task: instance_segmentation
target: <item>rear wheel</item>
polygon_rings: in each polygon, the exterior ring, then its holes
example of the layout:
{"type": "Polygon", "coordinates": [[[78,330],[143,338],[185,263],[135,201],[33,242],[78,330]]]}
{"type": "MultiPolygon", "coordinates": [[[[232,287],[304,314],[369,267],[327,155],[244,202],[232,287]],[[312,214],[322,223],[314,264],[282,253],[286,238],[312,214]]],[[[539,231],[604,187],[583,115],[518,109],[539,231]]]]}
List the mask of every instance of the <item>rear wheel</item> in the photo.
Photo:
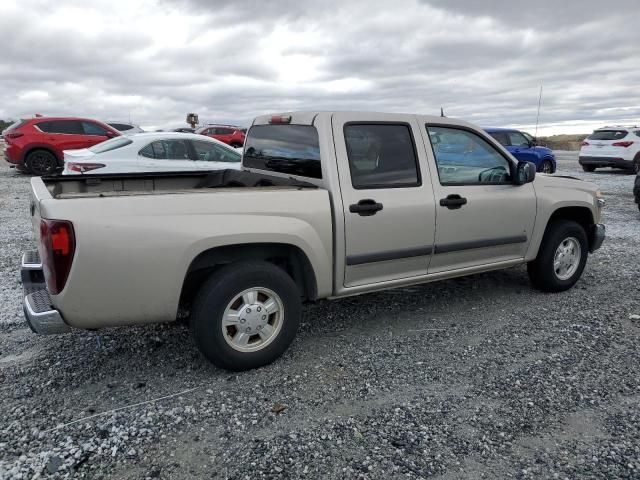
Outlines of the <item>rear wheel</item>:
{"type": "Polygon", "coordinates": [[[528,273],[533,286],[545,292],[560,292],[571,288],[581,276],[586,263],[588,252],[588,242],[586,232],[580,224],[569,220],[556,220],[547,227],[536,259],[528,264],[528,273]]]}
{"type": "Polygon", "coordinates": [[[582,167],[583,171],[587,172],[591,172],[595,171],[596,167],[591,165],[582,165],[582,167]]]}
{"type": "Polygon", "coordinates": [[[39,176],[51,174],[57,169],[57,159],[53,154],[45,150],[35,150],[28,155],[25,161],[27,169],[32,173],[39,176]]]}
{"type": "Polygon", "coordinates": [[[640,174],[640,155],[636,155],[633,162],[632,169],[633,173],[637,175],[640,174]]]}
{"type": "Polygon", "coordinates": [[[234,148],[239,148],[243,146],[243,144],[237,142],[233,142],[229,145],[234,148]]]}
{"type": "Polygon", "coordinates": [[[542,173],[550,174],[553,173],[553,165],[551,161],[549,160],[544,160],[539,171],[542,173]]]}
{"type": "Polygon", "coordinates": [[[195,343],[204,356],[218,367],[236,371],[252,369],[271,363],[285,351],[294,339],[300,322],[301,312],[300,291],[289,275],[281,269],[267,262],[244,262],[227,265],[212,275],[204,284],[197,295],[191,314],[191,328],[195,343]]]}

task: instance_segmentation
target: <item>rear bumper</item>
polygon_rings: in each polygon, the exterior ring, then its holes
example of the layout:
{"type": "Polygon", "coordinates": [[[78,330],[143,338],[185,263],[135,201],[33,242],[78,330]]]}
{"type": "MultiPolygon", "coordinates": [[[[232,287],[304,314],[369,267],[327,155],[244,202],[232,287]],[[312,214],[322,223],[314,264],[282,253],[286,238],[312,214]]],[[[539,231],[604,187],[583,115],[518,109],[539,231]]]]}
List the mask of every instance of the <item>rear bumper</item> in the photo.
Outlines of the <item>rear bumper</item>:
{"type": "Polygon", "coordinates": [[[585,165],[599,167],[612,167],[628,169],[633,169],[633,161],[624,159],[619,157],[611,157],[589,156],[579,156],[579,165],[585,165]]]}
{"type": "Polygon", "coordinates": [[[605,225],[601,224],[593,225],[590,234],[591,238],[590,239],[590,249],[589,247],[590,252],[594,252],[596,250],[600,248],[604,241],[606,235],[605,234],[606,230],[605,225]]]}
{"type": "Polygon", "coordinates": [[[23,285],[23,310],[27,324],[34,333],[43,334],[56,334],[69,332],[72,329],[65,323],[63,318],[59,311],[52,306],[51,299],[46,289],[44,281],[44,276],[38,252],[24,252],[22,259],[20,272],[23,285]]]}

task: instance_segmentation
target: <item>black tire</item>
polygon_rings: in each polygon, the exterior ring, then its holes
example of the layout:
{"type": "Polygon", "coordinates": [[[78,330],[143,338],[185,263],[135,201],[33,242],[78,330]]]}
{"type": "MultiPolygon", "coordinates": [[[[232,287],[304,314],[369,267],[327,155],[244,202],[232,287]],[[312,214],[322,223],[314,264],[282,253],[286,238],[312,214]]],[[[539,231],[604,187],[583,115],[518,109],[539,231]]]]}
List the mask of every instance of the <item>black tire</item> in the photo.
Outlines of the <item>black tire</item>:
{"type": "Polygon", "coordinates": [[[592,165],[582,165],[582,167],[583,171],[587,172],[591,172],[595,171],[596,167],[592,165]]]}
{"type": "Polygon", "coordinates": [[[633,162],[632,169],[633,174],[637,175],[640,174],[640,156],[636,155],[636,157],[633,162]]]}
{"type": "Polygon", "coordinates": [[[553,170],[553,165],[551,161],[550,160],[546,160],[541,164],[540,171],[541,173],[545,173],[552,174],[554,169],[553,170]]]}
{"type": "Polygon", "coordinates": [[[588,242],[587,235],[583,227],[576,222],[568,220],[556,220],[549,224],[546,230],[536,259],[528,263],[528,272],[530,280],[534,287],[545,292],[559,292],[564,291],[572,287],[580,277],[584,269],[588,254],[588,242]],[[554,267],[555,254],[561,243],[570,238],[576,239],[580,247],[580,258],[576,269],[570,277],[565,279],[559,278],[554,267]]]}
{"type": "MultiPolygon", "coordinates": [[[[301,318],[301,301],[299,288],[288,274],[281,269],[267,262],[240,262],[228,265],[211,275],[199,290],[192,308],[190,321],[192,334],[197,347],[207,359],[220,368],[235,371],[242,371],[260,367],[269,364],[281,356],[295,338],[301,318]],[[256,351],[243,352],[233,348],[225,337],[229,334],[223,332],[223,314],[234,298],[242,292],[255,287],[269,289],[277,295],[283,306],[280,329],[267,345],[256,351]]],[[[250,338],[259,336],[255,332],[250,338]]]]}
{"type": "Polygon", "coordinates": [[[243,146],[243,144],[235,142],[233,143],[231,143],[230,146],[234,148],[239,148],[243,146]]]}
{"type": "Polygon", "coordinates": [[[38,176],[53,174],[58,168],[58,163],[56,157],[51,152],[44,150],[34,150],[28,154],[25,160],[25,164],[29,172],[38,176]]]}

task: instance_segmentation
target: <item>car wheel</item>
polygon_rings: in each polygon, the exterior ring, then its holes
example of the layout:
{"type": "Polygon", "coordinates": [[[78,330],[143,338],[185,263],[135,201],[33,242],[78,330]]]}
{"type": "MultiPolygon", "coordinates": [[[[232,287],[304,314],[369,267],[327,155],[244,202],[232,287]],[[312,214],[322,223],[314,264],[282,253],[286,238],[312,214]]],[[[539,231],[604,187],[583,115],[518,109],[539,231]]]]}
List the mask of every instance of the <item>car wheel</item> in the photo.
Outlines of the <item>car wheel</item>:
{"type": "Polygon", "coordinates": [[[636,156],[636,157],[633,162],[632,169],[633,173],[637,175],[640,174],[640,156],[636,156]]]}
{"type": "Polygon", "coordinates": [[[558,220],[549,224],[545,233],[536,259],[528,264],[528,271],[529,277],[534,287],[546,292],[560,292],[571,288],[581,276],[586,263],[588,252],[588,244],[586,232],[580,224],[569,220],[558,220]]]}
{"type": "Polygon", "coordinates": [[[544,160],[542,164],[540,170],[541,173],[552,174],[553,172],[553,165],[551,161],[547,160],[544,160]]]}
{"type": "Polygon", "coordinates": [[[583,171],[587,172],[591,172],[595,171],[596,167],[591,165],[582,165],[582,167],[583,171]]]}
{"type": "Polygon", "coordinates": [[[35,175],[39,176],[51,174],[57,169],[57,158],[51,153],[44,150],[35,150],[28,155],[25,161],[26,166],[29,171],[35,175]]]}
{"type": "Polygon", "coordinates": [[[236,142],[234,142],[229,145],[234,148],[239,148],[243,146],[243,144],[236,142]]]}
{"type": "Polygon", "coordinates": [[[191,314],[191,328],[194,341],[204,356],[217,366],[228,370],[239,371],[261,367],[274,361],[285,351],[294,339],[300,322],[301,312],[300,290],[292,279],[285,271],[267,262],[241,262],[225,266],[211,276],[203,285],[197,294],[191,314]]]}

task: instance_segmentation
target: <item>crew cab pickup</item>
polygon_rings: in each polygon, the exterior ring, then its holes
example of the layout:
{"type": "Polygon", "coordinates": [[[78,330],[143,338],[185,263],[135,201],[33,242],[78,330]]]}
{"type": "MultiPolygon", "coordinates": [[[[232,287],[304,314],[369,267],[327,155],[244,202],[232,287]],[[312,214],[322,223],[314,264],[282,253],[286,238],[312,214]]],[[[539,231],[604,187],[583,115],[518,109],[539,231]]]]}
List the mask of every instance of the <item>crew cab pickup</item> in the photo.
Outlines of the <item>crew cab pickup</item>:
{"type": "Polygon", "coordinates": [[[527,264],[531,283],[541,291],[558,292],[572,287],[582,274],[588,254],[602,245],[605,229],[600,222],[604,201],[596,185],[568,177],[536,175],[535,164],[517,161],[497,141],[474,125],[453,119],[406,114],[327,112],[293,112],[256,117],[246,136],[242,171],[195,172],[32,178],[31,217],[40,248],[23,256],[24,308],[28,324],[36,333],[58,333],[70,330],[173,321],[188,315],[195,343],[207,359],[224,369],[241,370],[263,366],[280,356],[295,338],[305,301],[348,296],[527,264]]]}

